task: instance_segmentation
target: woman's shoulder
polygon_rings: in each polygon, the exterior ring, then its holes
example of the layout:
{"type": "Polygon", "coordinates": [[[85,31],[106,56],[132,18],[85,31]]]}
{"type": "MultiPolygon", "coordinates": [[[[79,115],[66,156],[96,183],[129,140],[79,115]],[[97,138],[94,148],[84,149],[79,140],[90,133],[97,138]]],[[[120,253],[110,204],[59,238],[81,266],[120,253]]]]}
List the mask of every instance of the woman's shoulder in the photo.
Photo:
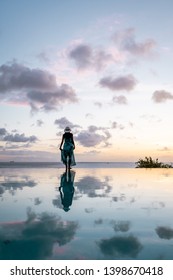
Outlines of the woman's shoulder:
{"type": "Polygon", "coordinates": [[[67,132],[63,134],[63,137],[69,137],[67,138],[72,137],[73,137],[73,134],[71,132],[67,132]]]}

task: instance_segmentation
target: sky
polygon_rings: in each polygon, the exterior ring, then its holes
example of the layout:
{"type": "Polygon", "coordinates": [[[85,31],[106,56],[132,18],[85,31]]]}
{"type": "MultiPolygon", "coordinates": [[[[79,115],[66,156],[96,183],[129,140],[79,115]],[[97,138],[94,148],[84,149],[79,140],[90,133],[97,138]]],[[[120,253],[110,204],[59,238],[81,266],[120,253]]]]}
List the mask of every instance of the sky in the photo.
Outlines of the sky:
{"type": "Polygon", "coordinates": [[[0,151],[0,161],[60,161],[60,154],[59,147],[65,126],[70,126],[73,134],[76,146],[75,153],[76,161],[128,161],[133,162],[148,155],[163,162],[173,162],[173,132],[172,128],[173,106],[173,83],[172,76],[173,54],[173,19],[172,15],[173,5],[172,0],[149,1],[131,0],[94,0],[90,1],[73,0],[69,1],[51,0],[0,0],[0,7],[0,151]]]}

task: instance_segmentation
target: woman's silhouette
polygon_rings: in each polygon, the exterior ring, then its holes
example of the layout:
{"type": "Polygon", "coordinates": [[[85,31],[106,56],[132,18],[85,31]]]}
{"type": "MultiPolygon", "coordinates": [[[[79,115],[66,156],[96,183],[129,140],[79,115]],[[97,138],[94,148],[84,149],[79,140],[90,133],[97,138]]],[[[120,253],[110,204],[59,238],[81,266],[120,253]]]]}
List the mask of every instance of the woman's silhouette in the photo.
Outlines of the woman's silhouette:
{"type": "Polygon", "coordinates": [[[69,171],[71,166],[76,165],[75,160],[74,154],[73,150],[75,149],[75,144],[73,138],[73,134],[71,133],[71,129],[68,127],[66,127],[63,134],[62,139],[60,146],[61,154],[61,161],[65,164],[66,168],[66,171],[69,171]],[[63,145],[63,149],[62,147],[63,145]]]}

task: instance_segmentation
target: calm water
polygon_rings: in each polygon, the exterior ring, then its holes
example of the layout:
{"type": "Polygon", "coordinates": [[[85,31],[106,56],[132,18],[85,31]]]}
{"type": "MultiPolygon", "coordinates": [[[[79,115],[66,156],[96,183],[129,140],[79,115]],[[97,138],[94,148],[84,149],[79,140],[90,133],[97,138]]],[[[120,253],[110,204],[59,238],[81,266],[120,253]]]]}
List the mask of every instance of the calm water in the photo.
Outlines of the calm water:
{"type": "Polygon", "coordinates": [[[61,168],[0,168],[0,259],[97,259],[169,259],[173,260],[173,221],[172,217],[173,209],[173,170],[159,169],[114,168],[102,167],[96,168],[83,167],[75,168],[67,178],[61,168]]]}

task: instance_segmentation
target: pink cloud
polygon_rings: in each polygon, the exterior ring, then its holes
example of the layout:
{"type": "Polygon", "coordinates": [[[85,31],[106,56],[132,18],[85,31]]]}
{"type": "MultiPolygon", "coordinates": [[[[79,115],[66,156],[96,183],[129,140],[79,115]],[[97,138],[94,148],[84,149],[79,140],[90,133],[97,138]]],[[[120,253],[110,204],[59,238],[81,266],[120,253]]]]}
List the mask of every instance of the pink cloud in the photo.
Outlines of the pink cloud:
{"type": "Polygon", "coordinates": [[[152,96],[153,101],[157,103],[162,103],[167,101],[168,100],[172,100],[173,98],[173,94],[164,90],[158,90],[154,92],[152,96]]]}

